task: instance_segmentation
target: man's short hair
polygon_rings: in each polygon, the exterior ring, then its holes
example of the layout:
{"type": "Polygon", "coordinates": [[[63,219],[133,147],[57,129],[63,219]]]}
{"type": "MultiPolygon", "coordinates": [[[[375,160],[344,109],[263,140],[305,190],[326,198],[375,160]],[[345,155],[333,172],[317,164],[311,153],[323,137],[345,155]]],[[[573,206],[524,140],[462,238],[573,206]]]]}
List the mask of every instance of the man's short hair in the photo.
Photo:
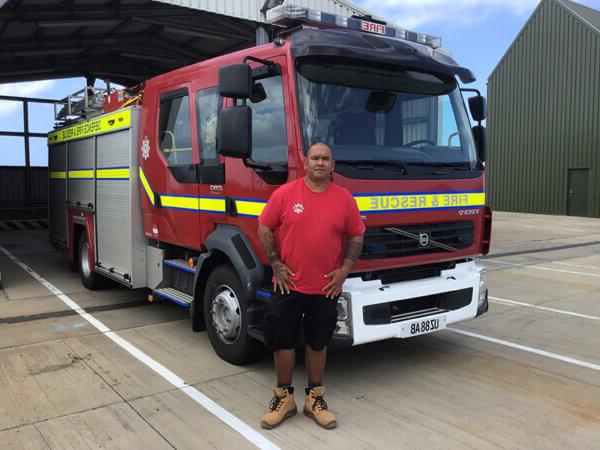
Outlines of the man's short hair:
{"type": "Polygon", "coordinates": [[[305,156],[308,156],[308,154],[311,148],[316,145],[322,145],[326,146],[331,152],[333,157],[333,151],[330,146],[326,143],[322,141],[314,141],[308,148],[306,152],[305,156]]]}

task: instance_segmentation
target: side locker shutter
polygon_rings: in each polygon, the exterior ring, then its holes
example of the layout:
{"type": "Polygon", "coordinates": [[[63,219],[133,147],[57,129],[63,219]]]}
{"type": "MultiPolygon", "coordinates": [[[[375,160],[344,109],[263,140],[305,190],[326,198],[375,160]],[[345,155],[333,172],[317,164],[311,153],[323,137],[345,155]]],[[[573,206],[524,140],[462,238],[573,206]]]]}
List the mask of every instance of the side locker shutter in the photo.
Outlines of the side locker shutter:
{"type": "Polygon", "coordinates": [[[67,214],[66,210],[67,190],[67,143],[61,143],[59,144],[49,145],[49,166],[48,170],[49,174],[49,235],[51,239],[64,243],[67,243],[67,214]]]}
{"type": "Polygon", "coordinates": [[[95,139],[93,136],[75,141],[69,142],[68,163],[68,202],[70,206],[78,207],[85,209],[94,210],[94,182],[95,160],[95,139]]]}

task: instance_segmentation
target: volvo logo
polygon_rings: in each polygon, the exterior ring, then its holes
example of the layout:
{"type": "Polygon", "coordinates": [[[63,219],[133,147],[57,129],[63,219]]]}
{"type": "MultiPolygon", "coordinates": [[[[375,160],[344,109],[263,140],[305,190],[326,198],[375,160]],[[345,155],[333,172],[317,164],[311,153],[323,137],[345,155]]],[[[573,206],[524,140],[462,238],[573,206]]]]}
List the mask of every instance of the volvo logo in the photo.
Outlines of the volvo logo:
{"type": "Polygon", "coordinates": [[[457,251],[458,249],[446,244],[437,241],[432,239],[430,232],[418,232],[418,234],[414,234],[401,229],[396,227],[388,227],[384,229],[390,232],[396,234],[416,240],[421,248],[433,246],[452,252],[457,251]]]}
{"type": "Polygon", "coordinates": [[[419,246],[422,247],[428,247],[429,245],[431,240],[430,235],[428,232],[419,232],[418,237],[419,246]]]}

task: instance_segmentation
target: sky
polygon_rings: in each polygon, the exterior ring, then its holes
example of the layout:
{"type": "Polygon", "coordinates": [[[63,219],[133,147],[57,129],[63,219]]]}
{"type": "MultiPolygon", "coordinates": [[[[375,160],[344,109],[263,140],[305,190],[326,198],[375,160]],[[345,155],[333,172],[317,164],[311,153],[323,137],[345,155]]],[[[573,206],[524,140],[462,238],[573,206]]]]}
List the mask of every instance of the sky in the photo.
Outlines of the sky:
{"type": "MultiPolygon", "coordinates": [[[[467,87],[476,87],[485,95],[487,78],[504,54],[538,4],[540,0],[353,0],[354,3],[387,20],[389,24],[442,37],[444,47],[462,65],[472,70],[478,81],[467,87]]],[[[59,99],[84,87],[84,78],[63,80],[48,80],[11,84],[0,84],[0,95],[24,96],[59,99]]],[[[0,137],[0,165],[24,165],[23,143],[21,138],[0,137]]],[[[23,126],[22,108],[16,103],[0,102],[0,130],[11,131],[21,131],[23,126]]],[[[30,113],[30,131],[48,132],[53,126],[53,112],[51,106],[32,106],[30,113]]],[[[31,161],[33,165],[42,166],[47,164],[45,140],[41,138],[32,139],[31,161]]],[[[577,0],[582,4],[600,10],[600,0],[577,0]]]]}

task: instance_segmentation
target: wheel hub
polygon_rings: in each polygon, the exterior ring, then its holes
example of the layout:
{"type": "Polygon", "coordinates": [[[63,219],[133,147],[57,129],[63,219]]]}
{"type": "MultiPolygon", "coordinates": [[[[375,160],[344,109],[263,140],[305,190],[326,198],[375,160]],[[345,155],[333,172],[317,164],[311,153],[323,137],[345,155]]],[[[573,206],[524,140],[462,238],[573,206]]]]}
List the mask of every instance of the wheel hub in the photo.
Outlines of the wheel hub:
{"type": "Polygon", "coordinates": [[[215,291],[211,305],[210,313],[214,330],[221,341],[229,345],[235,344],[240,334],[241,324],[241,313],[238,299],[234,291],[229,286],[221,285],[215,291]]]}
{"type": "Polygon", "coordinates": [[[89,278],[91,274],[91,271],[89,259],[89,246],[87,242],[84,242],[81,248],[80,254],[81,264],[81,269],[85,278],[89,278]]]}

